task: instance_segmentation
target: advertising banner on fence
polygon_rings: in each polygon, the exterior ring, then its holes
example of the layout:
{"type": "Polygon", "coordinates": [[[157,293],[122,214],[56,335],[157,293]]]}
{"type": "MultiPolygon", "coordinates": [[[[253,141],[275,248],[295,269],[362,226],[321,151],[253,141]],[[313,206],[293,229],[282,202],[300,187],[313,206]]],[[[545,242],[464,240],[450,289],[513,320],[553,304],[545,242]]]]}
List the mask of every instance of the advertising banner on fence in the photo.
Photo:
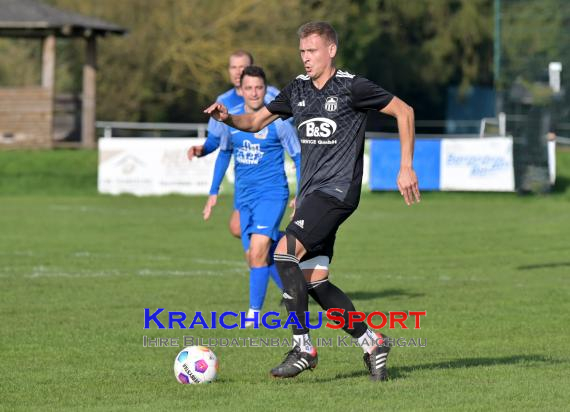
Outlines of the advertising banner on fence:
{"type": "MultiPolygon", "coordinates": [[[[98,186],[99,192],[109,194],[159,195],[172,194],[205,195],[209,193],[217,153],[190,161],[185,157],[189,146],[202,144],[205,139],[194,138],[103,138],[99,140],[99,161],[98,186]]],[[[506,191],[514,191],[512,139],[503,137],[478,139],[417,139],[414,164],[422,190],[506,191]]],[[[395,190],[400,160],[400,147],[398,139],[374,139],[365,143],[363,187],[365,191],[369,182],[371,190],[395,190]]],[[[233,192],[233,165],[230,164],[220,192],[233,192]]],[[[286,156],[286,167],[291,193],[295,192],[295,174],[293,162],[286,156]]]]}
{"type": "MultiPolygon", "coordinates": [[[[138,196],[176,194],[207,195],[210,189],[217,152],[201,158],[195,158],[190,162],[185,155],[190,146],[203,144],[204,138],[100,138],[99,146],[98,189],[100,193],[111,194],[133,194],[138,196]]],[[[285,167],[291,194],[296,192],[296,175],[294,162],[286,154],[285,159],[285,167]]],[[[234,169],[232,160],[227,170],[220,193],[233,193],[234,169]]],[[[365,148],[364,163],[363,188],[367,185],[369,174],[369,148],[368,141],[365,148]]]]}
{"type": "MultiPolygon", "coordinates": [[[[512,138],[504,137],[485,138],[417,139],[415,144],[414,167],[417,174],[421,190],[464,191],[514,191],[513,143],[512,138]]],[[[373,139],[371,146],[371,168],[370,189],[375,190],[397,190],[396,181],[400,165],[400,144],[398,139],[373,139]]]]}
{"type": "Polygon", "coordinates": [[[193,139],[135,138],[101,138],[99,144],[98,189],[100,193],[114,194],[154,195],[175,194],[208,194],[212,179],[212,172],[216,158],[215,153],[202,158],[196,158],[190,163],[186,157],[187,149],[192,145],[202,144],[206,139],[193,139]]]}
{"type": "MultiPolygon", "coordinates": [[[[398,139],[372,139],[370,151],[370,160],[371,164],[370,173],[370,190],[397,190],[397,178],[400,166],[400,143],[398,139]]],[[[441,139],[418,139],[415,144],[414,159],[413,163],[419,182],[420,190],[439,190],[440,186],[440,153],[441,139]]]]}
{"type": "Polygon", "coordinates": [[[512,138],[502,137],[494,138],[470,139],[442,139],[441,143],[440,168],[440,190],[481,191],[514,191],[513,143],[512,138]]]}

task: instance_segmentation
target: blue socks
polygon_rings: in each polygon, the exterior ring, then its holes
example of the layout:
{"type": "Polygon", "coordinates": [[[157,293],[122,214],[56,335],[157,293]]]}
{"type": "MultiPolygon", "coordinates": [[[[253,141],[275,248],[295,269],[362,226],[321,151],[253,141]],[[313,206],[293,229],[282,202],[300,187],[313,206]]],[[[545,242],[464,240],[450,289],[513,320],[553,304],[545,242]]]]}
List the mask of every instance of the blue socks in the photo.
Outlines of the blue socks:
{"type": "Polygon", "coordinates": [[[260,310],[263,305],[269,281],[270,271],[268,265],[263,267],[255,268],[250,268],[250,309],[260,310]]]}
{"type": "MultiPolygon", "coordinates": [[[[269,266],[254,268],[250,268],[250,309],[261,310],[263,305],[269,281],[269,277],[271,277],[281,292],[283,289],[283,285],[280,277],[273,260],[273,255],[277,245],[278,241],[274,241],[269,251],[269,259],[270,261],[269,266]]],[[[284,232],[280,232],[280,237],[284,235],[284,232]]]]}

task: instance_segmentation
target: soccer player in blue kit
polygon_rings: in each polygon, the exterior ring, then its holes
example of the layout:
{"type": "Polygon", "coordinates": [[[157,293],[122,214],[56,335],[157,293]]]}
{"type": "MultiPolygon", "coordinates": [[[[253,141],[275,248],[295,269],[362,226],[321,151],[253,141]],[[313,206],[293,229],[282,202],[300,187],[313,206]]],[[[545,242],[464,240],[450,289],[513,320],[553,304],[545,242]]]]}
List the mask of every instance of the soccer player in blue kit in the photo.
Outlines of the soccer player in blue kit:
{"type": "MultiPolygon", "coordinates": [[[[220,123],[220,149],[212,183],[211,196],[216,196],[225,172],[233,155],[235,166],[235,206],[239,213],[242,243],[250,269],[250,306],[248,318],[253,318],[262,308],[271,272],[270,265],[270,250],[272,245],[281,238],[279,227],[288,202],[289,192],[284,166],[284,150],[288,153],[295,163],[298,177],[300,168],[300,144],[296,133],[290,122],[278,120],[255,133],[247,133],[220,123]]],[[[233,114],[252,113],[264,107],[264,99],[266,92],[265,72],[258,66],[248,66],[243,71],[241,78],[241,91],[245,102],[230,109],[233,114]]],[[[252,326],[254,322],[248,321],[245,326],[252,326]]],[[[282,288],[281,281],[277,279],[278,286],[282,288]]]]}
{"type": "MultiPolygon", "coordinates": [[[[217,97],[215,101],[223,103],[229,110],[244,103],[244,100],[240,86],[242,73],[245,67],[252,65],[254,61],[253,55],[245,50],[237,50],[230,55],[228,66],[228,74],[233,87],[217,97]]],[[[210,118],[208,123],[207,138],[203,145],[198,145],[190,147],[187,154],[190,161],[195,156],[200,157],[205,156],[213,152],[219,147],[221,134],[223,131],[223,125],[210,118]]],[[[230,218],[229,229],[232,235],[239,238],[241,237],[241,233],[239,225],[239,214],[235,205],[238,200],[234,199],[234,210],[230,218]]],[[[213,207],[217,201],[217,196],[210,196],[203,212],[204,219],[207,220],[210,216],[213,207]]],[[[278,94],[279,90],[272,86],[266,86],[265,103],[271,102],[278,94]]]]}
{"type": "Polygon", "coordinates": [[[273,102],[255,112],[238,115],[231,113],[221,103],[215,103],[204,111],[215,119],[238,129],[253,133],[263,129],[278,119],[294,118],[301,145],[301,178],[294,217],[287,227],[286,234],[278,243],[274,257],[284,288],[283,295],[288,312],[296,314],[299,324],[292,327],[294,346],[282,363],[270,370],[271,377],[291,378],[308,369],[314,369],[318,362],[317,352],[311,341],[305,319],[309,295],[324,309],[342,309],[345,322],[344,330],[358,341],[364,352],[364,361],[372,380],[383,381],[388,379],[387,364],[390,347],[385,342],[385,336],[374,332],[363,322],[356,323],[352,328],[348,328],[348,313],[356,310],[348,296],[328,279],[328,271],[303,271],[302,262],[310,254],[330,255],[339,226],[355,211],[359,203],[363,170],[364,135],[367,111],[374,110],[395,117],[397,121],[401,147],[401,163],[396,185],[408,206],[420,200],[418,181],[412,165],[414,146],[414,113],[411,107],[370,80],[336,68],[335,64],[338,42],[336,30],[327,22],[309,22],[298,30],[300,55],[306,73],[298,76],[286,86],[273,102]]]}

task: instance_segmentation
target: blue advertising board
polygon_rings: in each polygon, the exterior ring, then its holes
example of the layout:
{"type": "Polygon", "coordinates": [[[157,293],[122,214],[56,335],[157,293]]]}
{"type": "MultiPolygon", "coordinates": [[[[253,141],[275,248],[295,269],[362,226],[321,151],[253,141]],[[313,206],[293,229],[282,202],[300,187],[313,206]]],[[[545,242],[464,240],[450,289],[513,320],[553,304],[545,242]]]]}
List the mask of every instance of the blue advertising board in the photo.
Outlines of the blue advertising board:
{"type": "MultiPolygon", "coordinates": [[[[400,144],[398,139],[372,139],[370,149],[370,190],[397,190],[397,186],[396,181],[400,166],[400,144]]],[[[441,143],[441,139],[417,139],[415,143],[414,159],[413,165],[419,180],[420,190],[440,190],[440,163],[441,143]]]]}

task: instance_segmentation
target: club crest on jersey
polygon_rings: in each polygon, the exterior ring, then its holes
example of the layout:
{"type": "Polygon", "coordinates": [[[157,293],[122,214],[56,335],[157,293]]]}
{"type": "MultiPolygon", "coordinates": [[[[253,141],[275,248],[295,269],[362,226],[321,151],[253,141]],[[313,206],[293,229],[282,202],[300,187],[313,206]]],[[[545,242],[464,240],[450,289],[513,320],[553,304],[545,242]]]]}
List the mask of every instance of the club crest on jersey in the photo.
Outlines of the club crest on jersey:
{"type": "Polygon", "coordinates": [[[327,118],[319,117],[307,120],[298,125],[298,129],[300,132],[302,127],[305,127],[305,136],[310,137],[320,137],[327,138],[331,136],[336,131],[337,125],[333,120],[327,118]]]}
{"type": "Polygon", "coordinates": [[[268,129],[267,127],[263,129],[253,134],[256,139],[266,139],[266,138],[268,134],[268,129]]]}
{"type": "Polygon", "coordinates": [[[337,110],[338,98],[335,96],[330,96],[326,98],[324,109],[330,112],[335,111],[337,110]]]}

